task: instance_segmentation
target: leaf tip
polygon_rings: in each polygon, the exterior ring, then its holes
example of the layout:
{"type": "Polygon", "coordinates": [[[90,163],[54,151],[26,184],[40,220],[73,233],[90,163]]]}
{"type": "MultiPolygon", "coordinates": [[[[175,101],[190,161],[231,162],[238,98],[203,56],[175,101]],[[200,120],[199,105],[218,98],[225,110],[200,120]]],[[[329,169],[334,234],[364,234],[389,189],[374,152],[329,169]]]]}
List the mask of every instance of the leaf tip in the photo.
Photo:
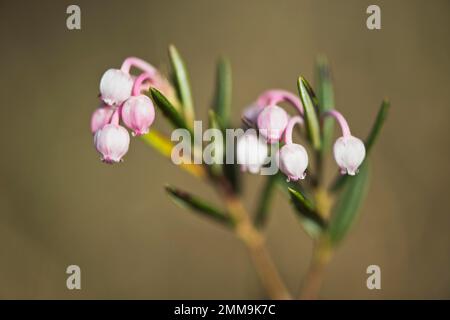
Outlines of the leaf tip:
{"type": "Polygon", "coordinates": [[[171,43],[168,47],[169,53],[177,52],[177,50],[175,45],[171,43]]]}
{"type": "Polygon", "coordinates": [[[175,189],[169,184],[165,184],[164,186],[164,190],[169,193],[173,194],[175,191],[175,189]]]}

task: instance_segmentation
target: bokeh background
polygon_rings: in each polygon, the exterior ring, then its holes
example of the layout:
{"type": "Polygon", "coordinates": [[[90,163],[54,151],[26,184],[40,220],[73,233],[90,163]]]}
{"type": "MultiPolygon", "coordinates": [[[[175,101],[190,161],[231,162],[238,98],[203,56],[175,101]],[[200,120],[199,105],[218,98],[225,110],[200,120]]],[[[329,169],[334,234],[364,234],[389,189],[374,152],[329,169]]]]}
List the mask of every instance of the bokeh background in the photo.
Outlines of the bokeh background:
{"type": "MultiPolygon", "coordinates": [[[[2,1],[0,5],[0,111],[0,298],[61,298],[66,299],[91,298],[265,298],[264,293],[243,245],[228,231],[176,206],[164,193],[163,184],[170,183],[217,201],[213,192],[138,140],[134,140],[123,164],[112,166],[102,164],[92,145],[89,123],[91,113],[96,108],[99,78],[107,68],[116,67],[129,55],[140,56],[167,71],[167,46],[175,43],[188,64],[198,114],[205,120],[212,95],[216,57],[224,54],[232,61],[234,79],[233,118],[238,125],[241,111],[263,90],[274,87],[295,91],[298,74],[313,79],[313,65],[317,54],[325,53],[332,64],[338,108],[347,116],[355,135],[366,137],[383,97],[388,96],[392,103],[391,115],[372,154],[372,184],[361,217],[337,252],[327,272],[321,298],[352,298],[450,298],[449,134],[450,68],[450,1],[236,1],[195,0],[185,1],[2,1]],[[82,8],[82,28],[79,32],[66,29],[66,7],[74,2],[82,8]],[[69,291],[66,287],[66,266],[78,264],[82,271],[82,291],[69,291]],[[366,267],[372,264],[380,265],[382,272],[382,290],[369,291],[366,287],[366,267]],[[372,32],[366,28],[366,7],[378,3],[382,14],[382,30],[372,32]]],[[[296,291],[306,271],[311,252],[311,244],[284,196],[277,194],[266,233],[270,250],[290,289],[296,291]]],[[[251,209],[262,181],[261,177],[246,177],[246,203],[251,209]]],[[[155,126],[166,132],[171,132],[159,113],[155,126]]]]}

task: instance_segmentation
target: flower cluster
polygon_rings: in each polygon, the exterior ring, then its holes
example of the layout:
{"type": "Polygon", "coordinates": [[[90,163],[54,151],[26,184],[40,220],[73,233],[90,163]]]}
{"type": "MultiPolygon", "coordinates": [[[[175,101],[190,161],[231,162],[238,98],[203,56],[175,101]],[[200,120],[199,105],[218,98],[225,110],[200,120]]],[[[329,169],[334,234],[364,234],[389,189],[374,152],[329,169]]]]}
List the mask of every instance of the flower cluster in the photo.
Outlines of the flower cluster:
{"type": "MultiPolygon", "coordinates": [[[[246,109],[243,114],[242,119],[247,126],[258,129],[260,135],[264,138],[266,143],[261,143],[254,131],[249,131],[239,138],[237,146],[237,156],[240,161],[242,170],[248,170],[252,173],[258,173],[266,161],[268,154],[267,144],[280,143],[285,142],[276,155],[277,166],[286,175],[288,180],[296,181],[305,178],[305,172],[308,166],[308,155],[306,149],[301,145],[292,142],[292,132],[295,124],[304,125],[304,109],[302,103],[298,97],[291,93],[283,90],[269,90],[260,95],[256,102],[246,109]],[[287,102],[296,109],[299,114],[291,118],[284,109],[277,104],[287,102]]],[[[330,116],[335,118],[342,130],[342,136],[338,138],[333,147],[334,157],[340,169],[341,174],[355,175],[365,156],[365,146],[361,140],[351,135],[348,124],[342,114],[335,110],[323,113],[322,117],[330,116]]]]}
{"type": "Polygon", "coordinates": [[[124,60],[120,69],[109,69],[103,75],[100,82],[100,96],[101,102],[100,107],[95,110],[91,118],[91,131],[94,135],[94,144],[96,149],[102,156],[102,161],[109,163],[120,162],[129,149],[130,137],[126,128],[130,129],[133,136],[139,136],[147,133],[155,118],[155,110],[152,100],[147,96],[142,94],[142,90],[148,89],[150,85],[160,89],[162,91],[166,91],[170,88],[167,82],[153,66],[138,58],[131,57],[124,60]],[[138,77],[131,75],[130,71],[132,67],[139,69],[142,72],[138,77]],[[121,119],[124,126],[119,125],[121,119]]]}
{"type": "MultiPolygon", "coordinates": [[[[100,82],[100,92],[101,106],[94,111],[91,120],[91,130],[94,135],[94,144],[97,150],[102,156],[102,161],[109,163],[120,162],[129,149],[130,136],[126,128],[130,129],[133,136],[139,136],[147,133],[155,118],[155,110],[152,100],[142,92],[153,86],[170,98],[173,94],[173,88],[167,80],[150,64],[138,58],[130,57],[124,60],[120,69],[109,69],[103,75],[100,82]],[[136,76],[129,73],[132,67],[140,70],[140,74],[136,76]]],[[[282,147],[275,155],[277,167],[287,176],[288,180],[296,181],[300,179],[304,179],[309,160],[307,151],[305,147],[292,141],[292,131],[296,124],[304,125],[304,107],[301,101],[296,95],[284,90],[268,90],[260,95],[254,103],[244,111],[242,118],[245,124],[249,127],[257,129],[258,133],[254,130],[248,130],[245,134],[238,138],[236,158],[243,171],[248,171],[258,174],[268,158],[268,145],[283,143],[282,147]],[[284,101],[295,108],[298,115],[290,116],[280,105],[284,101]]],[[[355,175],[365,156],[365,146],[361,140],[351,135],[347,122],[340,112],[332,110],[322,114],[322,117],[332,116],[336,119],[342,129],[342,137],[338,138],[334,145],[334,156],[342,174],[355,175]]]]}

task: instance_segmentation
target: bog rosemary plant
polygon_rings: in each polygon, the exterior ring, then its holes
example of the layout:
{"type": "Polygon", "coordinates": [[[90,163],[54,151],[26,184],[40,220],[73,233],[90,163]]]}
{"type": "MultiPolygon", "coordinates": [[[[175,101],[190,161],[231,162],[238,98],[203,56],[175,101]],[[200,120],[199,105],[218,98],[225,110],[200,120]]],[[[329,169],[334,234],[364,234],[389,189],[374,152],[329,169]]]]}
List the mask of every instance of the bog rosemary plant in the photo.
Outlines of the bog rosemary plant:
{"type": "Polygon", "coordinates": [[[307,80],[301,76],[297,79],[298,94],[278,89],[264,91],[242,114],[242,124],[234,129],[230,121],[232,88],[231,66],[226,59],[219,59],[214,97],[208,116],[208,131],[197,139],[199,122],[195,120],[195,109],[186,66],[175,46],[170,46],[169,55],[173,73],[170,81],[158,70],[143,60],[133,57],[127,58],[119,69],[108,69],[100,80],[100,107],[95,110],[91,119],[91,130],[94,136],[94,145],[105,163],[113,164],[121,161],[129,149],[130,135],[137,136],[181,168],[211,186],[222,200],[221,204],[212,204],[199,196],[170,185],[165,186],[168,195],[184,207],[228,228],[245,244],[253,260],[257,272],[270,298],[277,299],[289,299],[297,297],[307,299],[317,298],[326,267],[335,249],[347,234],[356,217],[367,190],[369,174],[369,156],[388,112],[389,102],[383,101],[373,126],[364,141],[354,136],[344,116],[335,109],[333,88],[329,66],[325,58],[319,58],[316,65],[317,95],[307,80]],[[290,200],[300,224],[314,243],[314,250],[309,269],[303,280],[298,297],[289,292],[266,248],[263,231],[270,213],[270,203],[276,190],[281,190],[290,200]],[[241,197],[241,174],[260,174],[265,181],[255,211],[251,213],[244,207],[241,197]],[[155,119],[155,105],[174,127],[171,138],[151,127],[155,119]],[[331,149],[338,167],[337,174],[332,183],[326,183],[323,163],[331,149]],[[304,137],[305,145],[293,141],[293,131],[297,124],[304,137]],[[339,124],[341,135],[333,144],[334,123],[339,124]],[[205,136],[210,143],[203,149],[205,136]],[[289,114],[283,106],[292,106],[289,114]]]}

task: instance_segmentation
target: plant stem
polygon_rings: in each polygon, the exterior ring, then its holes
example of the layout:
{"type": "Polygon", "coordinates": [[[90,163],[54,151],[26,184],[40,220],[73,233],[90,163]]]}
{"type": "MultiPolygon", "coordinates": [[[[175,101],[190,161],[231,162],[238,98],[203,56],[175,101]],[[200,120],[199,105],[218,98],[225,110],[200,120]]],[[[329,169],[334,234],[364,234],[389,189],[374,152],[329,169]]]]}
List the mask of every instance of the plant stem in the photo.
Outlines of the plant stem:
{"type": "Polygon", "coordinates": [[[237,235],[243,242],[246,246],[251,256],[258,274],[267,292],[271,299],[291,299],[291,296],[279,274],[266,246],[264,238],[260,232],[256,228],[251,221],[250,217],[238,196],[228,190],[222,193],[228,212],[235,222],[235,231],[237,235]]]}
{"type": "Polygon", "coordinates": [[[274,195],[274,191],[277,184],[277,181],[279,178],[278,174],[272,175],[265,177],[266,181],[258,200],[258,205],[255,216],[254,221],[255,226],[260,229],[264,226],[266,222],[271,201],[274,195]]]}
{"type": "Polygon", "coordinates": [[[320,239],[315,248],[314,249],[313,255],[309,270],[307,274],[300,294],[299,299],[309,300],[313,300],[318,298],[318,297],[323,280],[326,267],[331,259],[332,251],[330,245],[326,239],[320,239]]]}

